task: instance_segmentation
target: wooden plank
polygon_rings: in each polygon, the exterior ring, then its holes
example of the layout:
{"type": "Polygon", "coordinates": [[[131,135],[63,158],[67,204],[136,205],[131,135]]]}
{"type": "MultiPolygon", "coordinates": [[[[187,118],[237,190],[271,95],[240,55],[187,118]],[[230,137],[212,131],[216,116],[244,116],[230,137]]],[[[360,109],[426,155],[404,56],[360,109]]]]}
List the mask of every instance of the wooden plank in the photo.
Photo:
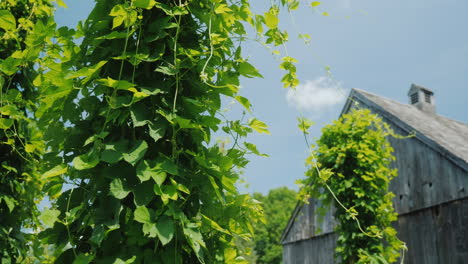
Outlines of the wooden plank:
{"type": "MultiPolygon", "coordinates": [[[[405,241],[409,250],[405,255],[405,264],[412,264],[416,263],[433,264],[448,263],[461,264],[465,263],[468,258],[468,198],[460,200],[429,208],[400,216],[395,226],[402,241],[405,241]]],[[[283,264],[309,264],[318,263],[323,264],[336,263],[333,259],[336,242],[336,235],[332,233],[283,245],[283,264]]]]}

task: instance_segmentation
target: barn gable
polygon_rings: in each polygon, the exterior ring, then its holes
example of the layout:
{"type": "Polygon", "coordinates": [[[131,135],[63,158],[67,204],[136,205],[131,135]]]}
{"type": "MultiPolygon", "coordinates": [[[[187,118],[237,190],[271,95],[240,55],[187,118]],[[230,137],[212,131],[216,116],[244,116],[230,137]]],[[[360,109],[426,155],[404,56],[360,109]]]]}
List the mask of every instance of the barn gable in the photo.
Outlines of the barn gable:
{"type": "MultiPolygon", "coordinates": [[[[462,244],[468,234],[467,224],[454,225],[449,231],[446,226],[452,223],[468,223],[468,125],[434,114],[435,107],[402,104],[358,89],[353,89],[343,109],[342,114],[353,108],[367,108],[380,116],[399,134],[407,135],[415,132],[415,136],[407,139],[399,139],[389,138],[390,143],[395,150],[394,154],[398,159],[390,165],[398,169],[400,175],[391,182],[389,190],[396,194],[393,205],[399,216],[396,226],[402,240],[407,242],[412,255],[404,263],[410,263],[425,254],[428,259],[425,263],[441,263],[440,261],[448,258],[453,259],[455,264],[458,259],[468,258],[468,245],[462,244]],[[420,228],[430,228],[433,232],[425,231],[420,228]],[[449,215],[441,215],[440,211],[445,211],[449,215]]],[[[282,237],[284,263],[334,263],[333,256],[337,236],[333,233],[334,222],[333,214],[328,212],[323,222],[318,222],[314,212],[318,201],[311,199],[309,204],[298,204],[290,219],[282,237]],[[302,252],[304,248],[315,253],[302,252]]],[[[414,94],[419,87],[413,85],[408,95],[414,94]]],[[[433,103],[435,99],[422,97],[433,103]]]]}
{"type": "Polygon", "coordinates": [[[356,107],[356,103],[368,108],[385,119],[385,121],[398,127],[407,133],[416,132],[416,138],[457,165],[468,172],[468,125],[427,111],[422,111],[415,106],[401,103],[357,89],[353,89],[343,109],[342,113],[348,112],[351,107],[356,107]]]}

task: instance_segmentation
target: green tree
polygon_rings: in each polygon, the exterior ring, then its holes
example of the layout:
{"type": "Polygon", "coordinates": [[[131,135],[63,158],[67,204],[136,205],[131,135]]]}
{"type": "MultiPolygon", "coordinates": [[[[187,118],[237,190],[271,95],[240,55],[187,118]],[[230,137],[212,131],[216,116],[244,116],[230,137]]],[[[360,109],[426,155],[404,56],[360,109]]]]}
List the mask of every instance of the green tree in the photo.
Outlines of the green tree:
{"type": "Polygon", "coordinates": [[[394,263],[400,255],[400,250],[404,248],[404,244],[397,238],[395,229],[391,225],[398,218],[391,203],[394,194],[388,191],[389,182],[397,175],[397,171],[388,167],[395,158],[392,154],[393,149],[385,137],[392,136],[398,137],[390,127],[377,116],[366,109],[361,109],[345,114],[338,120],[322,129],[322,135],[317,143],[317,147],[307,161],[311,168],[306,173],[307,178],[303,182],[305,187],[301,190],[301,194],[307,199],[311,196],[324,201],[325,207],[334,201],[336,207],[335,218],[338,223],[336,229],[338,236],[336,251],[336,256],[340,258],[342,263],[394,263]]]}
{"type": "Polygon", "coordinates": [[[37,107],[38,97],[38,89],[33,83],[37,73],[34,67],[39,58],[42,47],[49,35],[46,27],[51,21],[53,11],[52,4],[47,0],[39,0],[32,2],[24,0],[10,1],[0,1],[0,219],[0,263],[19,263],[27,254],[27,241],[32,239],[32,235],[25,233],[25,229],[33,229],[37,227],[37,220],[38,211],[35,203],[41,198],[40,190],[42,183],[39,171],[39,162],[44,150],[44,143],[41,132],[38,128],[33,115],[37,107]]]}
{"type": "Polygon", "coordinates": [[[281,187],[269,191],[268,195],[265,196],[260,193],[255,193],[254,198],[262,203],[264,211],[265,221],[264,223],[258,223],[255,228],[255,235],[254,239],[255,245],[254,249],[257,256],[257,263],[262,264],[278,264],[282,262],[282,246],[280,243],[280,239],[283,231],[287,224],[293,210],[297,203],[296,192],[285,187],[281,187]]]}

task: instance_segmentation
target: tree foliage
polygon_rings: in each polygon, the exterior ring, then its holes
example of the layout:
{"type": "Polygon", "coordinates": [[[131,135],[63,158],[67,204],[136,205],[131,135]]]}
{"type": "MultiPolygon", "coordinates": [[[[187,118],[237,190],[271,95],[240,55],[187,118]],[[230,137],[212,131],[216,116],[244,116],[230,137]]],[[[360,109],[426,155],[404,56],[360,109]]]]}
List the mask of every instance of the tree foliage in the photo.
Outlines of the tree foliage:
{"type": "MultiPolygon", "coordinates": [[[[247,143],[241,148],[237,141],[251,132],[268,133],[267,126],[258,119],[226,121],[220,113],[221,97],[232,97],[250,112],[250,102],[238,94],[239,77],[261,77],[260,73],[242,54],[241,44],[246,34],[245,25],[252,25],[261,35],[265,26],[266,44],[282,45],[288,39],[278,28],[277,19],[281,5],[289,7],[294,1],[279,1],[264,15],[253,15],[247,1],[164,1],[130,0],[111,1],[99,0],[87,20],[79,24],[76,30],[61,28],[55,31],[54,45],[46,45],[34,84],[40,87],[42,99],[36,114],[43,128],[48,150],[43,162],[48,183],[44,190],[49,196],[57,197],[53,208],[45,210],[41,216],[42,223],[49,227],[40,234],[42,241],[55,246],[59,253],[57,263],[219,263],[245,263],[244,253],[235,246],[237,241],[251,239],[255,222],[261,215],[260,206],[248,195],[239,194],[235,185],[239,178],[239,171],[247,164],[246,153],[259,152],[253,144],[247,143]],[[211,144],[211,135],[220,128],[234,137],[236,142],[228,151],[211,144]],[[78,38],[83,38],[80,46],[74,44],[78,38]],[[67,191],[60,192],[64,185],[67,191]]],[[[285,86],[296,85],[294,60],[288,57],[282,65],[287,71],[285,86]]]]}
{"type": "Polygon", "coordinates": [[[32,114],[37,110],[38,91],[33,82],[37,74],[34,67],[38,60],[47,35],[45,28],[54,10],[49,0],[38,0],[33,2],[27,1],[0,1],[0,8],[0,169],[0,263],[16,263],[25,257],[28,251],[26,244],[28,240],[32,240],[32,235],[24,233],[26,228],[32,229],[36,227],[38,210],[35,202],[41,198],[40,190],[42,181],[38,172],[40,158],[44,150],[44,144],[41,133],[32,114]]]}
{"type": "Polygon", "coordinates": [[[262,203],[264,212],[265,222],[261,222],[256,225],[254,241],[255,245],[254,247],[257,258],[257,263],[262,264],[277,264],[282,263],[282,246],[280,243],[282,233],[287,224],[293,210],[297,203],[296,192],[286,187],[280,187],[269,191],[268,195],[265,196],[260,193],[255,193],[253,197],[262,203]]]}
{"type": "Polygon", "coordinates": [[[334,201],[336,206],[335,218],[338,223],[336,229],[338,236],[336,255],[344,263],[394,263],[399,257],[404,245],[397,237],[395,229],[390,225],[398,218],[391,203],[394,194],[388,191],[389,182],[397,175],[396,169],[389,169],[390,162],[395,159],[392,153],[393,149],[386,139],[387,136],[397,136],[385,122],[365,108],[364,110],[353,110],[349,113],[344,115],[338,120],[322,129],[322,135],[317,143],[317,147],[307,161],[311,168],[306,172],[307,178],[302,182],[307,186],[300,191],[306,198],[313,197],[323,200],[328,204],[334,201]]]}
{"type": "MultiPolygon", "coordinates": [[[[25,253],[34,254],[38,262],[46,263],[53,261],[46,256],[53,249],[59,263],[246,263],[244,257],[248,250],[236,246],[242,241],[251,239],[256,219],[261,217],[261,207],[248,195],[240,194],[236,187],[240,172],[248,162],[244,155],[251,153],[261,155],[255,145],[241,140],[254,131],[269,134],[267,125],[254,117],[248,120],[226,120],[220,111],[222,97],[233,98],[250,113],[251,102],[238,94],[240,77],[263,77],[242,53],[242,42],[247,39],[247,27],[254,27],[257,39],[263,45],[279,46],[288,41],[288,33],[279,29],[279,14],[282,9],[289,11],[299,8],[298,0],[275,0],[264,14],[253,14],[248,0],[155,1],[151,0],[98,0],[89,17],[75,28],[57,27],[53,19],[53,0],[8,0],[0,2],[0,155],[2,164],[0,169],[0,251],[2,263],[31,262],[31,258],[24,260],[25,253]],[[211,135],[220,129],[233,137],[235,143],[227,150],[211,144],[211,135]],[[37,229],[38,220],[44,230],[38,235],[41,241],[22,238],[25,228],[37,229]],[[52,206],[42,211],[39,217],[35,204],[44,196],[52,199],[52,206]],[[26,240],[33,246],[28,252],[26,240]]],[[[297,86],[296,60],[286,55],[282,57],[280,67],[286,71],[282,81],[285,87],[297,86]]],[[[62,0],[56,0],[55,5],[64,6],[62,0]]]]}

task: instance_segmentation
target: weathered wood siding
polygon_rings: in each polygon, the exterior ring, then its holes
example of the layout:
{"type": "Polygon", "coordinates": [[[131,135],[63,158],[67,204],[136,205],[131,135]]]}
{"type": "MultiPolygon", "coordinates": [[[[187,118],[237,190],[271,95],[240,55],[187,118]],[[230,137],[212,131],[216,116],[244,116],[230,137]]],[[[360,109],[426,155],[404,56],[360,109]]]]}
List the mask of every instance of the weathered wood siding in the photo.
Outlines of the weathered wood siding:
{"type": "Polygon", "coordinates": [[[405,256],[405,263],[444,264],[464,264],[468,263],[468,198],[451,202],[400,216],[396,225],[400,239],[406,242],[408,250],[405,256]]]}
{"type": "MultiPolygon", "coordinates": [[[[451,161],[447,159],[440,153],[435,151],[416,137],[404,139],[397,139],[390,137],[388,139],[394,149],[393,155],[398,158],[390,165],[394,168],[398,169],[398,177],[393,180],[390,185],[390,189],[396,196],[393,201],[397,213],[402,214],[463,198],[468,196],[468,173],[451,161]]],[[[392,124],[388,118],[383,119],[399,134],[408,134],[404,130],[392,124]]]]}
{"type": "MultiPolygon", "coordinates": [[[[404,257],[404,264],[464,264],[468,263],[468,198],[463,199],[398,216],[398,220],[395,226],[401,240],[405,241],[409,250],[404,257]]],[[[283,264],[333,264],[337,263],[333,258],[336,245],[336,236],[334,232],[309,239],[292,242],[283,245],[283,264]]]]}
{"type": "Polygon", "coordinates": [[[336,246],[336,235],[333,233],[329,233],[310,239],[298,241],[294,243],[286,244],[283,245],[283,264],[312,264],[310,263],[329,264],[334,263],[334,250],[336,246]]]}
{"type": "Polygon", "coordinates": [[[304,204],[296,208],[294,220],[291,224],[289,231],[285,237],[282,242],[285,243],[309,239],[313,237],[318,236],[324,234],[332,233],[335,227],[335,223],[333,215],[334,209],[328,210],[325,216],[321,219],[314,213],[316,208],[320,206],[320,202],[314,199],[310,199],[308,204],[304,204]]]}

